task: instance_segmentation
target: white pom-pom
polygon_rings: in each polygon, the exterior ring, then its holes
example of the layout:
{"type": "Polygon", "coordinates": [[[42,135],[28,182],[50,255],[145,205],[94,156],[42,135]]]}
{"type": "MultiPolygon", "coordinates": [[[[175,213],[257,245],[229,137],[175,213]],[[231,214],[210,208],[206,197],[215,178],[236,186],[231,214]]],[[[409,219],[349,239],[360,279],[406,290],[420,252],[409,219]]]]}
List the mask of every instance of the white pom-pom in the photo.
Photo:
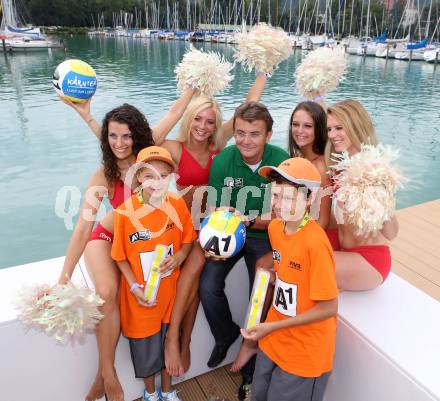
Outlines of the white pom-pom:
{"type": "Polygon", "coordinates": [[[182,92],[188,85],[199,90],[200,94],[211,97],[224,90],[228,87],[230,82],[233,78],[231,71],[233,67],[232,63],[227,62],[223,56],[214,52],[206,52],[192,48],[183,57],[182,61],[176,66],[175,71],[178,82],[177,86],[178,90],[182,92]]]}
{"type": "Polygon", "coordinates": [[[287,33],[280,28],[276,28],[261,22],[250,29],[249,33],[240,33],[236,35],[238,47],[234,56],[238,62],[242,63],[245,70],[250,71],[254,69],[258,72],[263,72],[269,74],[273,72],[281,62],[289,57],[292,52],[292,50],[287,33]]]}
{"type": "Polygon", "coordinates": [[[58,284],[51,288],[47,285],[39,285],[28,288],[24,288],[19,292],[16,307],[19,312],[19,318],[28,325],[44,330],[48,334],[54,337],[57,341],[64,342],[70,340],[81,339],[89,332],[93,331],[96,325],[103,317],[98,308],[105,302],[91,290],[87,288],[77,288],[70,282],[64,285],[58,284]]]}
{"type": "Polygon", "coordinates": [[[361,151],[350,157],[347,152],[332,155],[335,163],[332,168],[335,172],[334,180],[336,189],[335,196],[337,201],[343,205],[342,209],[347,223],[354,225],[359,236],[365,236],[382,229],[384,223],[392,218],[395,212],[395,194],[407,180],[393,163],[398,158],[398,150],[380,144],[376,146],[362,144],[361,151]]]}
{"type": "Polygon", "coordinates": [[[295,79],[297,88],[300,94],[304,97],[311,99],[317,95],[325,95],[334,90],[341,80],[346,71],[346,57],[344,49],[340,47],[333,48],[321,47],[309,53],[297,68],[295,72],[295,79]]]}

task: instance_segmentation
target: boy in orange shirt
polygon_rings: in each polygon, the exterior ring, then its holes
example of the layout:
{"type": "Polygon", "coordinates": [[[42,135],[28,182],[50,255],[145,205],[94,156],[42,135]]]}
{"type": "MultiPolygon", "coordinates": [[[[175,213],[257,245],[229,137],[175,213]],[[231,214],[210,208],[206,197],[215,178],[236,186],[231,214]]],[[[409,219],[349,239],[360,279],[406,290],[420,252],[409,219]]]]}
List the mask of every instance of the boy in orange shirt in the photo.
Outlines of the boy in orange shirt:
{"type": "Polygon", "coordinates": [[[273,253],[265,256],[261,263],[274,266],[275,274],[275,289],[272,303],[265,322],[247,330],[243,329],[242,334],[245,339],[260,341],[252,388],[252,401],[321,401],[332,368],[335,345],[337,304],[338,291],[335,276],[335,267],[331,246],[325,233],[317,222],[309,219],[308,213],[313,191],[319,189],[321,179],[318,170],[306,159],[297,157],[284,161],[277,167],[267,166],[259,169],[259,174],[268,178],[272,184],[273,208],[276,218],[269,224],[268,231],[273,253]]]}
{"type": "Polygon", "coordinates": [[[174,194],[167,192],[171,176],[175,169],[171,156],[166,149],[154,145],[140,151],[137,158],[136,169],[136,177],[141,185],[140,189],[117,209],[114,219],[114,239],[112,249],[112,257],[117,263],[122,273],[120,289],[120,311],[122,334],[128,338],[136,377],[145,379],[144,401],[181,401],[175,391],[171,391],[171,378],[164,369],[163,346],[166,332],[174,302],[179,269],[189,252],[196,236],[190,214],[183,199],[174,194]],[[152,263],[156,257],[155,247],[160,244],[167,247],[167,256],[160,265],[161,279],[155,303],[149,303],[145,300],[143,288],[147,279],[152,263]],[[158,392],[155,388],[155,374],[161,371],[162,391],[158,392]]]}

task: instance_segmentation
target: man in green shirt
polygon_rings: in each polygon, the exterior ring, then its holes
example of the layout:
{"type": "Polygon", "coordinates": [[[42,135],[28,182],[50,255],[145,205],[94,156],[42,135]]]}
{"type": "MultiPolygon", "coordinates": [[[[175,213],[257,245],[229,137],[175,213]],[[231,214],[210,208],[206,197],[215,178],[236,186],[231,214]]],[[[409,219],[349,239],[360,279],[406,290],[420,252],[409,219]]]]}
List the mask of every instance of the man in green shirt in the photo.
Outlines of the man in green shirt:
{"type": "MultiPolygon", "coordinates": [[[[226,148],[214,158],[210,171],[209,186],[216,190],[216,200],[210,199],[210,204],[217,207],[224,206],[231,207],[239,211],[245,216],[244,220],[247,227],[246,241],[242,251],[235,256],[225,260],[208,259],[201,276],[199,292],[202,305],[216,343],[208,363],[209,368],[215,367],[223,361],[230,346],[240,334],[239,327],[233,320],[224,290],[226,277],[240,258],[244,257],[248,271],[250,291],[251,291],[255,275],[255,265],[258,258],[271,251],[267,233],[267,227],[271,219],[271,196],[267,180],[258,174],[259,166],[269,165],[276,166],[290,157],[287,152],[268,143],[271,138],[273,121],[269,112],[263,104],[255,102],[247,102],[238,107],[234,115],[234,135],[236,144],[226,148]]],[[[252,379],[255,357],[242,370],[243,382],[239,392],[239,399],[245,399],[247,390],[252,379]]]]}

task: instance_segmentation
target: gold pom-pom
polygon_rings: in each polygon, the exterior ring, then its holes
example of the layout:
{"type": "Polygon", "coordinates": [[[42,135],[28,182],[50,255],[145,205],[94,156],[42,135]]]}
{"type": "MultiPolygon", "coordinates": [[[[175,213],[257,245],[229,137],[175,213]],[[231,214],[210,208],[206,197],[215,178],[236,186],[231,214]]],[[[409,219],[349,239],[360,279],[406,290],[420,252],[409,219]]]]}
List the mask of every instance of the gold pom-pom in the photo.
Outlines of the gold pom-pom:
{"type": "Polygon", "coordinates": [[[233,78],[231,71],[233,67],[232,63],[227,62],[223,56],[214,52],[206,52],[192,48],[185,54],[181,62],[176,66],[175,71],[178,82],[177,89],[182,92],[188,86],[198,89],[201,94],[208,97],[212,97],[226,89],[233,78]]]}
{"type": "Polygon", "coordinates": [[[346,71],[346,59],[345,50],[340,47],[333,48],[321,47],[309,53],[297,68],[295,72],[295,79],[298,92],[304,97],[311,99],[317,95],[325,95],[334,90],[341,80],[346,71]]]}
{"type": "Polygon", "coordinates": [[[334,154],[332,159],[335,163],[331,169],[335,171],[334,180],[336,189],[335,197],[338,202],[343,205],[342,209],[346,222],[355,226],[357,235],[365,236],[378,231],[382,229],[384,223],[392,218],[395,212],[395,194],[407,180],[393,163],[398,157],[398,150],[380,144],[376,146],[362,144],[361,151],[350,157],[346,151],[341,154],[334,154]]]}
{"type": "Polygon", "coordinates": [[[245,70],[250,71],[254,69],[258,72],[262,72],[270,74],[276,69],[279,64],[290,56],[292,52],[292,48],[290,44],[289,38],[286,32],[280,28],[273,27],[264,23],[261,23],[251,28],[249,33],[240,33],[236,35],[238,47],[234,56],[236,60],[242,64],[245,70]]]}
{"type": "Polygon", "coordinates": [[[48,334],[52,336],[59,342],[66,342],[70,340],[81,339],[89,332],[93,331],[96,325],[103,317],[98,308],[105,302],[89,288],[77,288],[70,282],[64,285],[58,284],[53,287],[46,285],[37,285],[32,287],[24,288],[18,293],[16,304],[19,314],[19,318],[25,323],[38,329],[42,329],[48,334]]]}

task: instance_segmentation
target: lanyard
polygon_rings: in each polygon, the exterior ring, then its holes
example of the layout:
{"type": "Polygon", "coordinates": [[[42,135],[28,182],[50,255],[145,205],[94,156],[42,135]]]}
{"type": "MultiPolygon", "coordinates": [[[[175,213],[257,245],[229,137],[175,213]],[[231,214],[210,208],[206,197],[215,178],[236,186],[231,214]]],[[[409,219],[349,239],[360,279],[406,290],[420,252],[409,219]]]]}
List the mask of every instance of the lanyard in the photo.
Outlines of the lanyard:
{"type": "MultiPolygon", "coordinates": [[[[136,194],[137,198],[141,205],[145,205],[145,202],[142,191],[142,187],[140,190],[136,192],[136,194]]],[[[158,207],[153,205],[153,204],[148,203],[151,207],[155,208],[159,208],[158,207]]],[[[166,197],[165,195],[162,199],[161,204],[162,205],[166,197]]]]}
{"type": "MultiPolygon", "coordinates": [[[[305,212],[305,213],[298,227],[295,232],[296,233],[300,231],[307,223],[310,219],[308,212],[305,212]]],[[[284,222],[283,232],[285,233],[285,230],[286,222],[284,222]]]]}
{"type": "Polygon", "coordinates": [[[305,213],[296,231],[297,232],[299,231],[306,225],[310,218],[308,212],[305,212],[305,213]]]}
{"type": "Polygon", "coordinates": [[[140,190],[136,192],[136,194],[137,198],[141,205],[144,205],[145,203],[142,191],[142,189],[140,189],[140,190]]]}

